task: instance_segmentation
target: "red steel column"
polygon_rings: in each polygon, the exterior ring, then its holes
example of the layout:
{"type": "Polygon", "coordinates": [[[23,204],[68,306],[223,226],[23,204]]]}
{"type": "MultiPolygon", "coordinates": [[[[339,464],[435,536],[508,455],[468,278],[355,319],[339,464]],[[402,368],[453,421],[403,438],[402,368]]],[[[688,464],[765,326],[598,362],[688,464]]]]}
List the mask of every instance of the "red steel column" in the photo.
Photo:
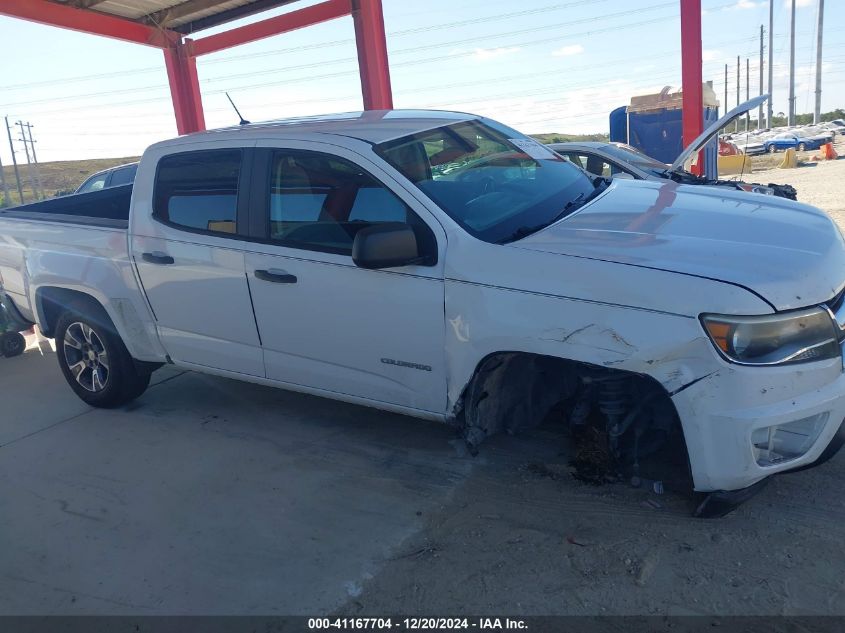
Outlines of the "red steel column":
{"type": "MultiPolygon", "coordinates": [[[[682,69],[683,119],[683,145],[687,146],[703,132],[703,102],[701,0],[680,0],[681,8],[682,69]]],[[[699,155],[698,164],[693,169],[694,173],[701,175],[704,169],[703,160],[703,155],[699,155]]]]}
{"type": "Polygon", "coordinates": [[[165,62],[177,126],[177,130],[180,135],[205,130],[205,122],[195,58],[188,53],[188,47],[189,39],[184,44],[180,42],[169,48],[164,49],[165,62]]]}
{"type": "Polygon", "coordinates": [[[393,109],[393,102],[382,5],[381,0],[352,0],[352,14],[356,36],[361,84],[365,110],[393,109]]]}

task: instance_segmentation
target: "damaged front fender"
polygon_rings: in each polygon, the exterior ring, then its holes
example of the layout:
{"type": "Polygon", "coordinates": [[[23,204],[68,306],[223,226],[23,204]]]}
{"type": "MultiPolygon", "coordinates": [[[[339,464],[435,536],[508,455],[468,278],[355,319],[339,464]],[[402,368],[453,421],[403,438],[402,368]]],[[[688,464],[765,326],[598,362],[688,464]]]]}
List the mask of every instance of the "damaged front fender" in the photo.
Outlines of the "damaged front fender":
{"type": "Polygon", "coordinates": [[[671,393],[722,367],[697,318],[657,311],[462,284],[447,284],[446,360],[449,373],[449,408],[454,411],[476,373],[484,369],[484,359],[502,353],[523,353],[562,359],[649,376],[671,393]]]}

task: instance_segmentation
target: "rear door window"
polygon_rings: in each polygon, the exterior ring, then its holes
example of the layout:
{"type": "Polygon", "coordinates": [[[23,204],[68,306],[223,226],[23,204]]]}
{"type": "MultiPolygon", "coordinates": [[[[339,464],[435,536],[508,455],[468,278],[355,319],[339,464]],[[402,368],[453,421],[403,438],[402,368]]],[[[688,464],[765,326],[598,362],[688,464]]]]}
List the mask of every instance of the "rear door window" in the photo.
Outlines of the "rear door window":
{"type": "Polygon", "coordinates": [[[132,165],[130,166],[124,167],[117,169],[113,172],[109,186],[113,187],[133,183],[137,169],[137,165],[132,165]]]}
{"type": "Polygon", "coordinates": [[[243,151],[239,149],[222,149],[191,152],[166,156],[159,163],[156,179],[154,201],[154,217],[159,220],[189,230],[212,233],[233,234],[237,233],[237,210],[239,183],[243,151]]]}

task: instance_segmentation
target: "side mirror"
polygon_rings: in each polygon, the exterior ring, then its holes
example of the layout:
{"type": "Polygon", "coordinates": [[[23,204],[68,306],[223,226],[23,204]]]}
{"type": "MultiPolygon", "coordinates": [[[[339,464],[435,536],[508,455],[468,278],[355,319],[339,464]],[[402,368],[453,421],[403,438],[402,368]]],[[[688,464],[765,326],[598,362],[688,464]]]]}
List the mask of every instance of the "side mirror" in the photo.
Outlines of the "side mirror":
{"type": "Polygon", "coordinates": [[[367,269],[376,269],[397,267],[422,262],[420,255],[415,232],[409,225],[401,223],[380,223],[359,230],[354,239],[352,249],[352,260],[359,267],[367,269]]]}

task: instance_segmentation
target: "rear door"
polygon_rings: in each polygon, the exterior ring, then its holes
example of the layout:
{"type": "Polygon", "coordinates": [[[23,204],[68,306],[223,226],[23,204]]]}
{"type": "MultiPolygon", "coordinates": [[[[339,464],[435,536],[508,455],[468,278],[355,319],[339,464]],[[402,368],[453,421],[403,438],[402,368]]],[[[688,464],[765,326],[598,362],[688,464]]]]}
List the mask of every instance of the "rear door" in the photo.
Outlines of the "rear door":
{"type": "Polygon", "coordinates": [[[142,285],[156,319],[161,340],[172,360],[237,373],[264,377],[263,359],[245,275],[244,250],[249,198],[249,166],[252,156],[251,148],[236,143],[216,142],[213,147],[198,147],[178,153],[160,156],[155,174],[142,172],[133,201],[131,250],[142,285]]]}
{"type": "Polygon", "coordinates": [[[267,378],[422,410],[442,412],[446,405],[443,257],[446,237],[440,225],[403,190],[386,180],[375,165],[362,166],[356,154],[347,149],[317,143],[268,141],[257,145],[252,212],[259,242],[246,257],[246,269],[265,355],[267,378]],[[384,270],[366,270],[355,266],[350,255],[355,231],[377,222],[401,222],[413,224],[419,241],[440,254],[428,265],[413,265],[384,270]]]}

